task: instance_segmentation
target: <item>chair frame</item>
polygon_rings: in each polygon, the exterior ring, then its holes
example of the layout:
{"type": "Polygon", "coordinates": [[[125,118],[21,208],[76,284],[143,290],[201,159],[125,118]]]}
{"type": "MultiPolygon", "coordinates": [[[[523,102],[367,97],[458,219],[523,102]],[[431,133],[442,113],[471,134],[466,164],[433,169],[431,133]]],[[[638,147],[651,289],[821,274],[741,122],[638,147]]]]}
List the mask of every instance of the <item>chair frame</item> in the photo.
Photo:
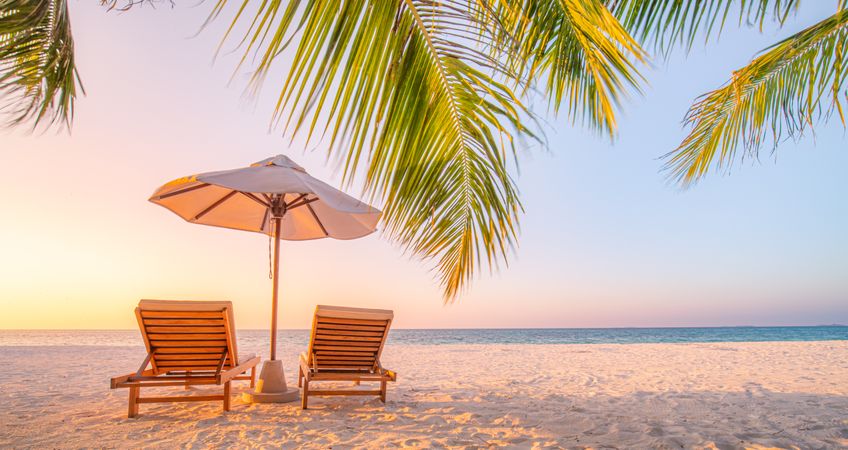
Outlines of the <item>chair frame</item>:
{"type": "Polygon", "coordinates": [[[224,411],[230,411],[230,398],[231,382],[235,380],[249,380],[251,389],[255,386],[256,368],[261,358],[256,356],[236,364],[236,355],[231,354],[232,327],[226,306],[221,313],[225,328],[228,345],[220,355],[213,354],[219,358],[216,370],[190,370],[184,367],[172,370],[159,370],[155,365],[156,350],[152,350],[146,330],[141,308],[137,307],[135,312],[148,353],[136,372],[110,378],[110,389],[129,388],[128,405],[128,418],[138,417],[139,404],[154,403],[222,401],[224,411]],[[201,386],[203,385],[223,385],[223,393],[215,395],[183,396],[155,396],[141,397],[141,388],[182,386],[187,390],[192,386],[201,386]],[[233,366],[225,369],[228,358],[233,366]],[[251,375],[244,375],[249,370],[251,375]]]}

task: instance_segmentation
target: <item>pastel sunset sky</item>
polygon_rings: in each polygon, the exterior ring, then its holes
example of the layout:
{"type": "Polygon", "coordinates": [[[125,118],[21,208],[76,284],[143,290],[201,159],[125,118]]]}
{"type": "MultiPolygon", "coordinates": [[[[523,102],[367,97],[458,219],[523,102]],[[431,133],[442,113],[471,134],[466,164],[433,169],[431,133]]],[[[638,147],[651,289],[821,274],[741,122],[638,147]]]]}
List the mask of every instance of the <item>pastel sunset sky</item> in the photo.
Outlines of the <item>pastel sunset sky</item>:
{"type": "MultiPolygon", "coordinates": [[[[696,46],[687,56],[682,50],[644,70],[648,83],[643,94],[626,102],[614,142],[568,123],[565,116],[546,115],[549,150],[534,146],[521,149],[516,177],[526,211],[521,222],[520,244],[507,267],[492,274],[482,271],[470,291],[454,304],[445,305],[429,262],[413,259],[378,233],[356,241],[283,242],[280,327],[308,329],[315,304],[333,304],[394,309],[398,328],[508,327],[614,327],[746,325],[800,325],[848,323],[848,141],[838,118],[797,142],[785,141],[773,156],[766,148],[759,162],[737,165],[729,177],[716,173],[686,192],[665,183],[659,158],[686,136],[680,121],[694,97],[720,85],[761,48],[832,13],[832,2],[807,2],[783,30],[730,27],[718,42],[696,46]]],[[[243,166],[275,154],[285,153],[314,175],[338,187],[340,174],[325,162],[325,142],[282,136],[282,130],[269,130],[269,122],[280,79],[287,69],[283,58],[256,101],[245,98],[246,70],[229,79],[241,53],[230,42],[213,65],[213,56],[228,19],[220,20],[194,37],[212,5],[137,8],[127,13],[107,12],[93,1],[71,2],[79,69],[88,95],[78,100],[73,131],[31,135],[18,131],[0,134],[0,190],[5,193],[0,220],[0,328],[134,328],[132,309],[140,298],[233,300],[240,328],[266,328],[269,320],[268,239],[261,235],[189,224],[146,199],[159,185],[183,175],[243,166]]],[[[359,196],[358,184],[347,191],[359,196]]],[[[539,99],[538,112],[548,106],[539,99]]]]}

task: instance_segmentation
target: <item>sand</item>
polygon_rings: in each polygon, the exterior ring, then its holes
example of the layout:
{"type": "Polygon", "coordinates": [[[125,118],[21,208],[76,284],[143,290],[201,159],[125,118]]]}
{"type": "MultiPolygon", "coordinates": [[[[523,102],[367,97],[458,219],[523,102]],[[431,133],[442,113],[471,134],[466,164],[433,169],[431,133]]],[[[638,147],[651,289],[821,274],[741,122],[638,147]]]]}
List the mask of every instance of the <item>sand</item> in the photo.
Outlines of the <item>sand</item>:
{"type": "MultiPolygon", "coordinates": [[[[587,345],[391,345],[385,349],[384,365],[399,372],[399,382],[390,385],[387,405],[372,397],[310,398],[310,410],[301,411],[298,404],[248,405],[235,398],[232,412],[222,413],[220,403],[189,403],[140,405],[140,418],[126,419],[126,390],[110,391],[108,377],[133,371],[144,355],[139,347],[0,347],[0,447],[30,448],[131,447],[166,448],[246,447],[383,448],[413,446],[487,448],[827,448],[848,447],[848,341],[752,343],[587,345]]],[[[289,380],[293,382],[297,348],[282,353],[289,380]]],[[[233,390],[240,392],[248,389],[244,381],[233,390]]],[[[191,393],[202,394],[206,388],[196,388],[191,393]]]]}

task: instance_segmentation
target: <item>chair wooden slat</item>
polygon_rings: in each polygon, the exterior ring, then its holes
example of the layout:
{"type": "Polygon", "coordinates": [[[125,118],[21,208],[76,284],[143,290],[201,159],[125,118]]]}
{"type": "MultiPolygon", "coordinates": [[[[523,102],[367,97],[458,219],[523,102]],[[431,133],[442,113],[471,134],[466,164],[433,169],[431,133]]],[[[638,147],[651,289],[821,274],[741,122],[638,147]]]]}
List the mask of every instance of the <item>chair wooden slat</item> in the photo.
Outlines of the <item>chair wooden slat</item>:
{"type": "Polygon", "coordinates": [[[385,327],[387,322],[388,321],[382,320],[351,319],[344,318],[322,317],[319,316],[318,320],[319,328],[321,324],[331,324],[354,325],[359,325],[378,326],[385,327]]]}
{"type": "Polygon", "coordinates": [[[226,331],[223,326],[147,326],[146,329],[148,333],[225,333],[226,331]]]}
{"type": "Polygon", "coordinates": [[[341,366],[360,367],[369,368],[373,365],[366,362],[356,361],[343,361],[329,359],[327,360],[321,360],[320,364],[322,371],[330,366],[341,366]]]}
{"type": "Polygon", "coordinates": [[[217,340],[225,339],[225,333],[196,333],[192,334],[186,333],[162,334],[158,333],[151,333],[148,329],[148,337],[152,340],[160,341],[163,340],[177,340],[184,341],[189,340],[194,341],[217,340]]]}
{"type": "Polygon", "coordinates": [[[218,346],[216,347],[165,347],[157,349],[157,356],[162,354],[175,353],[181,353],[179,354],[188,353],[192,354],[207,353],[214,353],[220,355],[227,348],[224,346],[218,346]]]}
{"type": "Polygon", "coordinates": [[[180,319],[146,319],[144,322],[146,326],[152,326],[156,325],[171,326],[175,325],[186,326],[223,326],[224,323],[222,318],[214,319],[199,319],[184,318],[180,319]]]}
{"type": "Polygon", "coordinates": [[[314,358],[320,369],[320,365],[328,361],[333,361],[344,362],[354,364],[370,364],[373,360],[373,356],[363,357],[351,357],[340,355],[333,355],[315,354],[314,358]],[[347,359],[349,358],[359,358],[357,359],[347,359]]]}
{"type": "Polygon", "coordinates": [[[374,342],[378,343],[382,341],[382,337],[356,336],[342,335],[326,334],[319,330],[316,335],[316,339],[326,340],[341,341],[364,342],[374,342]]]}
{"type": "Polygon", "coordinates": [[[157,360],[160,362],[171,360],[211,360],[213,359],[217,362],[219,358],[219,354],[211,353],[178,353],[174,354],[166,353],[157,353],[157,360]]]}
{"type": "MultiPolygon", "coordinates": [[[[161,369],[170,371],[172,370],[175,371],[188,371],[199,370],[204,367],[192,366],[166,366],[161,369]]],[[[213,368],[216,366],[203,366],[208,370],[211,368],[209,367],[213,368]]]]}
{"type": "Polygon", "coordinates": [[[366,351],[370,354],[376,352],[376,348],[372,350],[367,348],[357,348],[353,349],[352,347],[346,346],[317,345],[312,348],[317,351],[325,350],[332,351],[343,351],[341,352],[350,351],[366,351]]]}
{"type": "Polygon", "coordinates": [[[342,330],[323,328],[318,328],[317,333],[324,335],[352,336],[373,337],[378,338],[382,338],[383,334],[383,330],[377,331],[360,331],[342,330]]]}
{"type": "Polygon", "coordinates": [[[373,358],[375,352],[367,352],[345,351],[316,350],[316,354],[321,355],[349,356],[368,356],[373,358]]]}
{"type": "Polygon", "coordinates": [[[323,371],[318,373],[321,374],[326,373],[327,370],[332,370],[343,371],[346,373],[350,373],[354,372],[359,373],[367,373],[373,367],[369,366],[354,366],[332,365],[325,365],[323,371]]]}
{"type": "Polygon", "coordinates": [[[198,360],[180,360],[170,361],[171,360],[160,362],[159,368],[167,368],[177,366],[182,366],[205,367],[213,370],[217,369],[218,361],[198,360]]]}
{"type": "Polygon", "coordinates": [[[209,318],[222,318],[221,312],[211,311],[162,311],[142,310],[140,315],[144,318],[192,318],[196,319],[209,318]]]}
{"type": "Polygon", "coordinates": [[[224,340],[204,340],[200,341],[196,340],[151,340],[150,342],[152,346],[156,348],[163,347],[186,347],[191,348],[195,347],[199,348],[206,347],[221,347],[226,348],[228,343],[224,340]]]}
{"type": "Polygon", "coordinates": [[[384,325],[377,326],[355,325],[350,325],[331,323],[323,323],[319,322],[316,328],[320,330],[326,329],[329,330],[337,330],[360,331],[365,331],[380,332],[381,334],[386,330],[384,325]]]}
{"type": "Polygon", "coordinates": [[[329,355],[325,353],[316,353],[315,358],[321,361],[325,359],[332,359],[342,361],[374,361],[374,356],[361,356],[339,355],[329,355]]]}
{"type": "Polygon", "coordinates": [[[354,347],[371,348],[375,349],[380,347],[380,342],[371,342],[349,341],[322,340],[321,340],[316,339],[314,342],[314,345],[322,345],[337,346],[354,347]]]}

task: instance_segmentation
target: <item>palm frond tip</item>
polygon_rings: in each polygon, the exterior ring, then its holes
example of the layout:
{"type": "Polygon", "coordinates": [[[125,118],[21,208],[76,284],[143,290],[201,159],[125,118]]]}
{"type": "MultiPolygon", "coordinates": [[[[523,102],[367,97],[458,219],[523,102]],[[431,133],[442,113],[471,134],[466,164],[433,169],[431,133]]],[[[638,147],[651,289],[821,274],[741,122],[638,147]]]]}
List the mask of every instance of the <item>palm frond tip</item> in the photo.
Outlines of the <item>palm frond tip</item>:
{"type": "Polygon", "coordinates": [[[0,0],[0,73],[0,111],[8,125],[28,124],[49,126],[55,124],[69,125],[73,115],[73,106],[78,87],[82,90],[74,62],[74,44],[65,0],[0,0]]]}
{"type": "Polygon", "coordinates": [[[736,71],[726,85],[699,98],[686,115],[685,122],[692,129],[677,149],[667,155],[665,168],[670,179],[685,186],[697,181],[715,165],[720,169],[729,167],[739,158],[738,151],[740,146],[745,150],[741,157],[756,157],[763,144],[770,141],[775,145],[787,137],[797,137],[816,122],[822,120],[827,121],[835,113],[845,126],[844,104],[848,102],[846,83],[848,75],[848,11],[843,9],[827,19],[792,36],[764,51],[748,65],[736,71]]]}

